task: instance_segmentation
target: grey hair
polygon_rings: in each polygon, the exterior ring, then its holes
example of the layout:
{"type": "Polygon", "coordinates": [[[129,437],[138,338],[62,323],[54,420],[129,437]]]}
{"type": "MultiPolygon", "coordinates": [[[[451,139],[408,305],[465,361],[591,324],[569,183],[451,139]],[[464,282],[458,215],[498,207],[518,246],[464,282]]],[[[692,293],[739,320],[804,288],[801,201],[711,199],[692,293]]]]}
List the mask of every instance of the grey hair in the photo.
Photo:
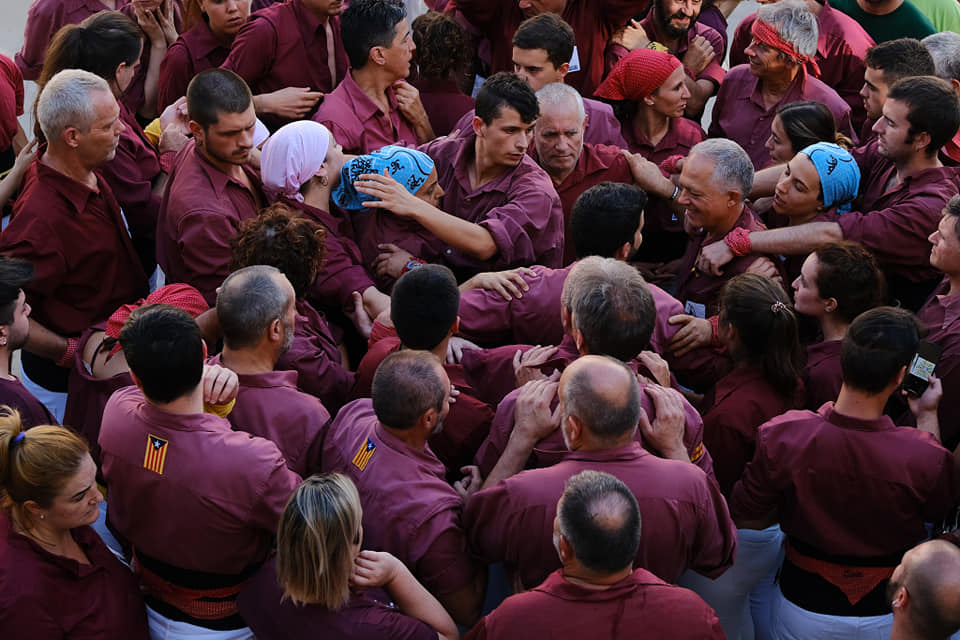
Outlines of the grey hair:
{"type": "Polygon", "coordinates": [[[579,92],[574,88],[561,82],[555,82],[546,85],[536,92],[536,96],[541,109],[546,106],[550,105],[555,106],[563,106],[567,105],[569,100],[573,100],[577,107],[578,119],[582,122],[586,115],[583,99],[579,92]]]}
{"type": "Polygon", "coordinates": [[[56,73],[43,88],[37,102],[37,119],[45,138],[50,142],[58,140],[63,131],[69,127],[74,127],[85,133],[89,131],[96,119],[97,115],[90,94],[96,91],[103,91],[113,95],[106,81],[99,76],[88,71],[76,69],[67,69],[56,73]]]}
{"type": "Polygon", "coordinates": [[[234,271],[224,281],[217,296],[216,307],[225,345],[232,349],[250,348],[258,344],[273,321],[283,317],[284,311],[290,300],[288,294],[277,281],[277,276],[283,277],[282,271],[272,266],[262,265],[253,265],[234,271]]]}
{"type": "Polygon", "coordinates": [[[818,27],[815,16],[804,0],[782,0],[776,3],[762,5],[758,10],[757,15],[758,19],[773,26],[782,39],[792,44],[799,53],[808,56],[812,56],[816,53],[818,40],[818,27]]]}
{"type": "Polygon", "coordinates": [[[950,31],[943,31],[926,37],[921,41],[930,54],[934,61],[937,76],[947,81],[954,80],[960,81],[960,34],[950,31]]]}
{"type": "Polygon", "coordinates": [[[691,150],[689,155],[698,154],[703,155],[714,161],[715,167],[711,180],[713,185],[726,191],[731,189],[739,191],[742,200],[747,197],[752,189],[754,177],[754,167],[746,151],[738,144],[731,140],[723,138],[711,138],[703,141],[695,145],[691,150]]]}

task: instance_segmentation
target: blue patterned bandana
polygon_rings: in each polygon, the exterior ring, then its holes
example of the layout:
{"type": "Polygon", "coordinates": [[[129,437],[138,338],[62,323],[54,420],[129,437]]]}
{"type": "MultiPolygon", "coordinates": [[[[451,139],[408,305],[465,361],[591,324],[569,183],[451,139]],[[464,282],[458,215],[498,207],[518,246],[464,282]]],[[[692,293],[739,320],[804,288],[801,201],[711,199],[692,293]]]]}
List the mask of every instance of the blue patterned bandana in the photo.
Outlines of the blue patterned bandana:
{"type": "Polygon", "coordinates": [[[836,144],[824,142],[819,142],[805,148],[801,152],[808,156],[814,165],[819,175],[825,209],[835,205],[839,214],[851,211],[850,202],[857,196],[861,175],[858,165],[849,152],[836,144]]]}
{"type": "Polygon", "coordinates": [[[340,183],[334,190],[332,195],[335,203],[342,208],[349,210],[358,210],[364,208],[364,202],[375,200],[374,196],[358,193],[354,187],[354,183],[363,174],[381,174],[386,169],[391,176],[414,195],[426,181],[434,168],[434,161],[426,154],[417,150],[393,145],[389,145],[369,154],[359,156],[344,164],[341,170],[340,183]]]}

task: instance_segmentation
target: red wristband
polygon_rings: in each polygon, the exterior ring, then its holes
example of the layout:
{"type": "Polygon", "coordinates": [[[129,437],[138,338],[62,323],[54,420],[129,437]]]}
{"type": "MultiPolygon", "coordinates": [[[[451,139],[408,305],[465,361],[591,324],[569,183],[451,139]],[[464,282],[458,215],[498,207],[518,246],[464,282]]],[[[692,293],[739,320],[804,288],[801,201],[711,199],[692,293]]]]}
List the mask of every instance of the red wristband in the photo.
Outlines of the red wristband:
{"type": "Polygon", "coordinates": [[[727,245],[735,256],[745,256],[750,254],[752,249],[752,244],[750,238],[750,231],[742,227],[737,227],[732,230],[725,236],[724,240],[727,245]]]}
{"type": "Polygon", "coordinates": [[[76,337],[67,338],[67,346],[65,352],[56,363],[57,366],[67,368],[72,368],[74,356],[80,339],[76,337]]]}
{"type": "Polygon", "coordinates": [[[719,315],[715,315],[708,318],[709,323],[710,322],[712,330],[711,337],[711,345],[714,347],[718,347],[722,346],[719,339],[718,330],[719,315]]]}
{"type": "Polygon", "coordinates": [[[401,276],[412,270],[421,266],[427,262],[419,258],[413,257],[405,264],[401,272],[401,276]]]}

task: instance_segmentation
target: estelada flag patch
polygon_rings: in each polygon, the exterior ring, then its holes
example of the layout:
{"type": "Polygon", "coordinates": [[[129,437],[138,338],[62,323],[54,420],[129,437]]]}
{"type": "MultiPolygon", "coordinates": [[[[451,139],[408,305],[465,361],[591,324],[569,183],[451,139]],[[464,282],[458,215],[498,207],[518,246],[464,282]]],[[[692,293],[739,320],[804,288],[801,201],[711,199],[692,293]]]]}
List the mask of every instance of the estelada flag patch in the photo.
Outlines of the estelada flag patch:
{"type": "Polygon", "coordinates": [[[168,441],[152,435],[148,435],[143,467],[162,475],[167,451],[168,441]]]}
{"type": "Polygon", "coordinates": [[[360,470],[363,471],[369,462],[376,450],[376,444],[369,438],[367,438],[364,444],[362,444],[351,462],[360,470]]]}

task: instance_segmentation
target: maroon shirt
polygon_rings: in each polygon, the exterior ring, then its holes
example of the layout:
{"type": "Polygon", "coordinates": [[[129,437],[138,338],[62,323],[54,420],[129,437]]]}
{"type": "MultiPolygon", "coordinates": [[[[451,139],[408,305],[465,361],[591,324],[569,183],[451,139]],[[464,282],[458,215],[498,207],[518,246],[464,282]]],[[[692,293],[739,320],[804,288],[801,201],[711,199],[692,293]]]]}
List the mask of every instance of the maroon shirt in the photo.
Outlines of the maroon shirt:
{"type": "Polygon", "coordinates": [[[4,55],[0,55],[0,152],[10,149],[12,145],[12,140],[18,129],[18,117],[24,113],[24,80],[20,70],[11,59],[4,55]]]}
{"type": "MultiPolygon", "coordinates": [[[[591,96],[599,85],[604,73],[603,53],[607,42],[613,32],[628,22],[631,17],[643,11],[649,3],[626,0],[568,0],[560,16],[571,26],[576,36],[575,46],[582,70],[568,73],[565,81],[586,96],[591,96]]],[[[460,11],[469,23],[487,37],[491,46],[491,72],[512,71],[512,39],[518,27],[525,17],[516,0],[456,0],[453,6],[460,11]]]]}
{"type": "Polygon", "coordinates": [[[938,412],[941,432],[941,439],[945,447],[952,451],[960,444],[960,366],[960,296],[949,296],[949,283],[946,279],[943,284],[919,311],[916,316],[929,332],[925,339],[940,346],[942,350],[941,358],[934,371],[943,384],[943,395],[940,401],[938,412]]]}
{"type": "MultiPolygon", "coordinates": [[[[222,66],[235,72],[245,80],[255,95],[268,93],[288,87],[308,87],[312,90],[330,93],[347,74],[347,57],[342,44],[339,17],[328,17],[335,41],[328,44],[325,24],[305,7],[302,0],[290,0],[282,3],[277,3],[251,14],[247,22],[236,35],[228,57],[222,66]],[[334,47],[336,77],[331,78],[328,63],[330,46],[334,47]]],[[[272,114],[262,114],[261,119],[273,130],[291,121],[272,114]]],[[[338,142],[344,143],[337,134],[338,142]]]]}
{"type": "Polygon", "coordinates": [[[439,136],[450,134],[457,127],[457,123],[461,118],[462,114],[473,111],[475,102],[473,98],[464,94],[458,85],[454,80],[444,80],[417,78],[410,81],[419,90],[421,102],[428,116],[435,134],[439,136]]]}
{"type": "Polygon", "coordinates": [[[708,133],[709,137],[729,138],[742,146],[757,169],[765,168],[771,164],[769,153],[765,146],[770,133],[772,120],[781,106],[799,101],[818,101],[827,106],[834,115],[837,130],[856,141],[856,135],[851,124],[849,105],[828,85],[810,75],[802,67],[787,92],[777,103],[769,108],[765,106],[759,85],[760,79],[751,73],[748,64],[730,68],[718,92],[708,133]]]}
{"type": "Polygon", "coordinates": [[[197,25],[181,34],[179,38],[168,47],[159,69],[158,108],[160,112],[181,97],[185,96],[188,84],[193,77],[204,70],[220,67],[230,52],[230,47],[217,40],[205,20],[200,20],[197,25]]]}
{"type": "Polygon", "coordinates": [[[713,457],[717,480],[724,495],[729,496],[735,483],[739,480],[747,463],[752,459],[755,448],[756,432],[760,425],[790,409],[802,405],[803,389],[798,387],[792,402],[785,400],[767,381],[762,366],[753,365],[735,369],[719,380],[704,398],[702,407],[704,430],[703,441],[713,457]]]}
{"type": "MultiPolygon", "coordinates": [[[[691,237],[678,270],[675,296],[682,303],[689,314],[702,318],[717,315],[719,311],[719,295],[724,284],[735,276],[745,272],[758,257],[754,255],[736,257],[724,267],[722,276],[715,276],[700,272],[695,265],[702,246],[723,241],[723,237],[708,239],[705,231],[701,230],[691,237]],[[690,304],[705,306],[705,311],[690,304]]],[[[743,210],[732,228],[742,227],[752,231],[764,230],[765,227],[748,207],[744,206],[743,210]]]]}
{"type": "Polygon", "coordinates": [[[476,189],[471,186],[469,167],[474,151],[476,136],[471,130],[469,134],[455,139],[436,140],[421,147],[435,161],[439,183],[444,192],[441,204],[443,210],[485,228],[492,236],[498,251],[492,258],[482,261],[437,241],[436,245],[449,267],[471,275],[479,271],[498,270],[535,264],[559,268],[562,258],[563,236],[563,211],[550,177],[526,154],[516,167],[505,171],[501,176],[476,189]]]}
{"type": "Polygon", "coordinates": [[[135,386],[116,391],[106,405],[100,436],[103,474],[110,487],[108,498],[110,522],[141,554],[180,569],[229,575],[240,574],[244,569],[266,560],[285,503],[301,482],[300,476],[289,470],[275,443],[233,430],[228,420],[209,414],[180,415],[168,413],[150,404],[135,386]],[[153,436],[167,442],[161,474],[145,466],[145,454],[153,436]]]}
{"type": "Polygon", "coordinates": [[[363,508],[363,545],[366,549],[387,551],[402,561],[432,594],[451,594],[470,585],[481,568],[469,554],[461,520],[462,500],[444,479],[445,469],[429,448],[417,450],[398,439],[380,425],[374,413],[371,399],[359,399],[345,406],[331,424],[324,444],[323,469],[347,474],[357,486],[363,508]],[[368,457],[363,464],[356,462],[365,452],[368,457]]]}
{"type": "Polygon", "coordinates": [[[0,378],[0,405],[6,405],[18,411],[20,415],[20,419],[24,429],[39,425],[57,425],[58,423],[56,419],[43,404],[34,397],[19,380],[0,378]]]}
{"type": "Polygon", "coordinates": [[[259,640],[283,640],[312,637],[322,631],[323,636],[343,640],[437,640],[437,632],[425,623],[402,613],[393,605],[380,602],[364,594],[351,593],[350,598],[343,608],[334,612],[318,604],[297,605],[283,595],[283,591],[277,581],[276,561],[273,557],[258,572],[237,598],[241,616],[259,640]]]}
{"type": "MultiPolygon", "coordinates": [[[[303,477],[319,472],[322,442],[326,427],[330,421],[330,415],[318,399],[297,389],[297,371],[277,371],[258,374],[238,374],[239,389],[235,404],[227,418],[234,430],[248,433],[272,441],[284,456],[288,468],[303,477]]],[[[209,364],[224,365],[221,358],[222,353],[207,360],[209,364]]]]}
{"type": "MultiPolygon", "coordinates": [[[[495,412],[491,406],[476,397],[462,365],[445,363],[444,368],[452,385],[460,392],[444,421],[442,430],[428,438],[431,449],[448,470],[449,476],[459,479],[462,475],[459,469],[472,463],[473,456],[487,435],[495,412]]],[[[387,356],[401,350],[401,340],[394,335],[380,339],[369,348],[357,368],[357,382],[352,393],[353,398],[370,397],[373,378],[378,367],[387,356]]]]}
{"type": "Polygon", "coordinates": [[[122,638],[134,640],[147,640],[149,636],[144,605],[133,573],[117,560],[91,527],[83,526],[71,529],[71,536],[89,560],[89,565],[51,553],[33,540],[13,531],[8,514],[3,511],[0,515],[0,625],[6,638],[70,638],[80,640],[93,640],[99,638],[122,638]]]}
{"type": "Polygon", "coordinates": [[[243,167],[248,179],[253,186],[253,192],[240,182],[231,178],[208,162],[194,143],[188,143],[178,154],[166,186],[159,216],[157,235],[157,259],[166,276],[167,284],[180,282],[192,285],[200,291],[209,304],[215,304],[216,290],[229,273],[228,266],[231,256],[230,242],[244,220],[256,218],[261,204],[267,201],[262,194],[260,180],[249,168],[243,167]]]}
{"type": "Polygon", "coordinates": [[[837,399],[842,383],[842,374],[840,358],[842,340],[837,340],[819,342],[806,346],[806,362],[803,374],[803,381],[805,393],[804,408],[815,411],[826,402],[832,402],[837,399]]]}
{"type": "Polygon", "coordinates": [[[386,93],[390,108],[389,113],[385,113],[356,83],[351,73],[347,73],[337,87],[323,98],[312,119],[328,128],[338,143],[342,145],[344,153],[357,155],[370,153],[387,145],[416,146],[419,142],[413,127],[399,109],[394,86],[388,87],[386,93]]]}
{"type": "Polygon", "coordinates": [[[27,171],[21,193],[14,207],[13,219],[0,235],[0,251],[5,255],[29,260],[35,269],[35,278],[23,288],[32,309],[32,317],[49,329],[65,336],[77,336],[86,328],[104,320],[121,305],[134,302],[148,293],[147,280],[122,219],[120,207],[106,181],[98,176],[99,191],[94,191],[48,166],[38,157],[27,171]]]}
{"type": "Polygon", "coordinates": [[[595,637],[616,640],[635,638],[640,629],[645,637],[698,640],[723,640],[725,636],[715,612],[693,592],[664,582],[644,569],[636,569],[631,575],[603,590],[589,589],[564,580],[562,571],[553,572],[541,585],[530,591],[512,596],[484,618],[465,636],[465,640],[509,640],[526,637],[573,638],[595,637]]]}
{"type": "MultiPolygon", "coordinates": [[[[670,53],[682,61],[689,48],[689,42],[693,37],[702,36],[708,41],[714,50],[715,56],[700,73],[695,76],[696,80],[705,79],[711,81],[714,85],[714,91],[723,81],[725,72],[722,66],[725,45],[722,36],[712,27],[699,22],[694,22],[686,32],[680,36],[676,50],[670,53]]],[[[653,40],[656,34],[657,24],[653,11],[650,11],[640,24],[653,40]]],[[[628,52],[621,45],[621,56],[628,52]]]]}
{"type": "Polygon", "coordinates": [[[295,370],[299,375],[297,384],[301,390],[318,398],[329,411],[335,412],[346,402],[348,394],[355,383],[355,374],[345,369],[342,364],[342,356],[326,318],[305,300],[296,300],[296,311],[295,335],[290,349],[280,357],[275,368],[279,370],[295,370]]]}
{"type": "MultiPolygon", "coordinates": [[[[859,94],[864,80],[866,50],[877,44],[857,21],[832,7],[825,1],[817,18],[819,36],[814,59],[821,71],[820,80],[834,89],[841,98],[850,106],[852,126],[859,131],[867,117],[863,101],[859,94]]],[[[751,28],[756,19],[756,12],[742,20],[736,29],[731,47],[729,63],[731,67],[749,63],[744,51],[753,39],[751,28]]]]}
{"type": "Polygon", "coordinates": [[[952,455],[929,434],[913,428],[896,427],[888,416],[873,420],[860,420],[837,413],[830,402],[817,412],[791,411],[768,422],[757,431],[756,454],[732,492],[730,507],[734,517],[746,519],[764,518],[774,508],[779,507],[779,524],[786,535],[829,554],[867,558],[899,554],[928,538],[925,522],[939,522],[957,502],[958,486],[952,455]]]}
{"type": "MultiPolygon", "coordinates": [[[[26,80],[38,80],[43,64],[47,48],[55,33],[62,27],[69,24],[78,24],[88,17],[98,12],[111,9],[98,0],[34,0],[30,6],[24,31],[24,44],[15,57],[16,63],[26,80]]],[[[120,9],[130,0],[116,0],[116,8],[120,9]]]]}
{"type": "MultiPolygon", "coordinates": [[[[564,242],[563,265],[569,265],[577,259],[570,227],[570,221],[575,202],[584,191],[602,182],[618,182],[633,184],[634,179],[627,161],[619,147],[607,145],[593,145],[585,142],[573,172],[556,187],[564,215],[564,242]]],[[[534,158],[538,159],[534,148],[534,158]]]]}
{"type": "Polygon", "coordinates": [[[713,481],[693,464],[661,459],[646,451],[636,441],[626,446],[613,449],[569,452],[564,460],[550,467],[524,471],[476,493],[468,500],[464,513],[464,521],[472,548],[488,563],[503,562],[508,570],[516,572],[523,586],[529,588],[540,583],[552,571],[562,566],[552,541],[557,502],[568,479],[583,470],[592,469],[610,473],[626,483],[639,502],[643,533],[634,566],[645,568],[666,581],[674,582],[689,568],[711,577],[719,576],[732,564],[736,545],[736,530],[727,510],[726,502],[713,481]]]}

